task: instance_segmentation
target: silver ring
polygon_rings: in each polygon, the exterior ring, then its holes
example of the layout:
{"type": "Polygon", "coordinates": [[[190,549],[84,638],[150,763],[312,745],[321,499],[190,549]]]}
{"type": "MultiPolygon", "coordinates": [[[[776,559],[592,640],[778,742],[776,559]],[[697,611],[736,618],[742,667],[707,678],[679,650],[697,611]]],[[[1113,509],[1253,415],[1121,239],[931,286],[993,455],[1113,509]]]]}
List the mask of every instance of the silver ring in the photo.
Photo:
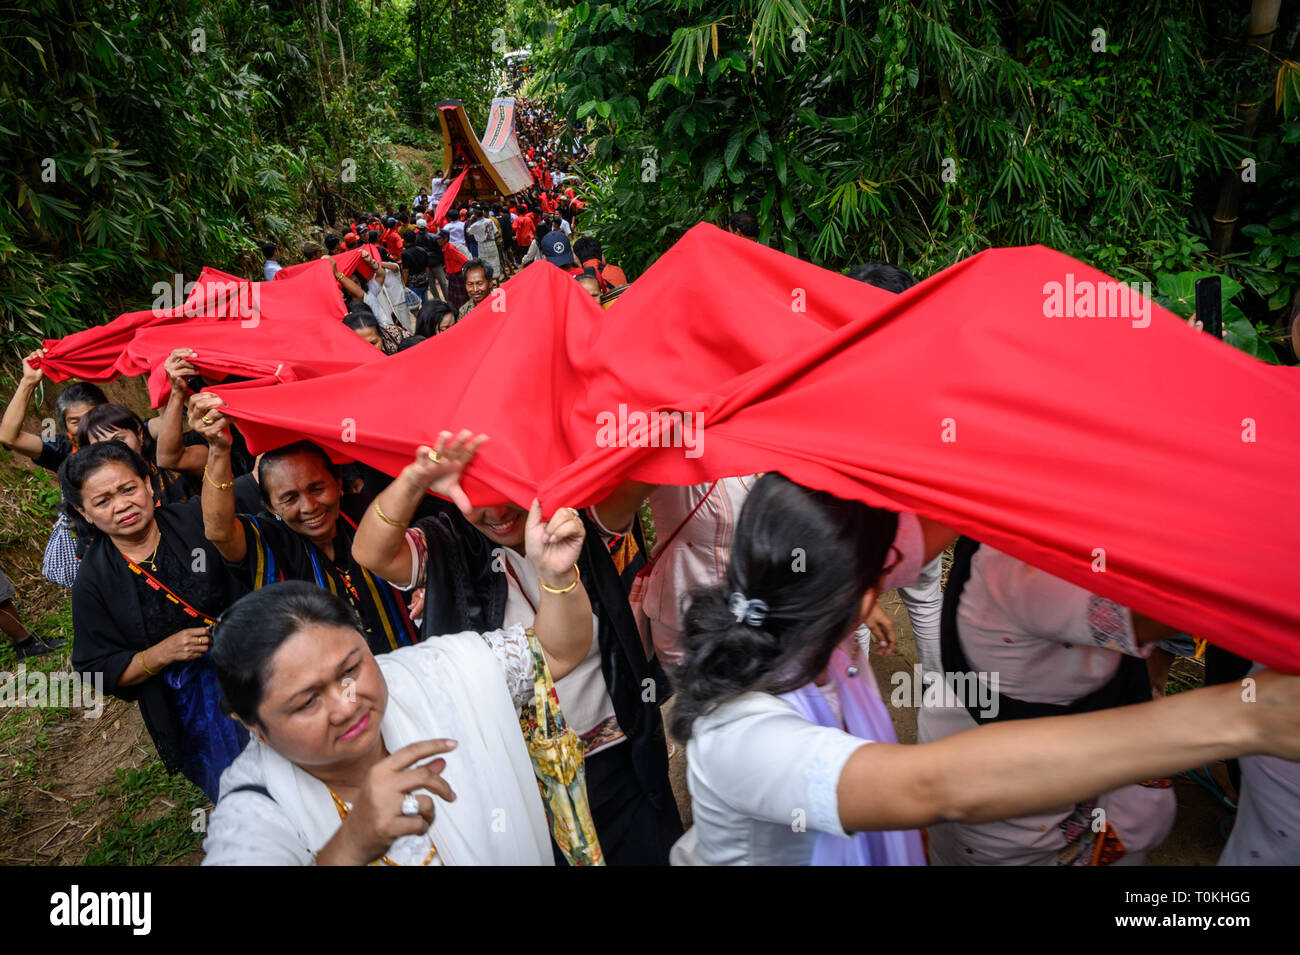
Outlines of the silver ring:
{"type": "Polygon", "coordinates": [[[413,794],[408,794],[403,797],[401,808],[401,813],[405,816],[414,816],[419,815],[420,809],[418,799],[413,794]]]}

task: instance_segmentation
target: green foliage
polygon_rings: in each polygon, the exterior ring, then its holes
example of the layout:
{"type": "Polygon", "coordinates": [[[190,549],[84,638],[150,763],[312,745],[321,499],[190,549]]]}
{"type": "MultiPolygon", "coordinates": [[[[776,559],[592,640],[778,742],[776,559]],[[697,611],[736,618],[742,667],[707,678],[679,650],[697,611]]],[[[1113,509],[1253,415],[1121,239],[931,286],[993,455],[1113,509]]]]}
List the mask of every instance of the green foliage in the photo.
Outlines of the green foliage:
{"type": "MultiPolygon", "coordinates": [[[[1226,59],[1219,37],[1242,28],[1231,16],[1168,0],[1143,0],[1116,16],[1110,4],[979,0],[959,5],[930,0],[893,0],[871,5],[837,0],[643,0],[569,5],[541,61],[560,105],[572,120],[588,123],[595,150],[594,223],[611,257],[638,271],[700,219],[721,224],[737,208],[757,214],[763,242],[836,270],[873,259],[894,262],[924,276],[991,245],[1047,244],[1123,278],[1207,268],[1208,190],[1244,153],[1233,105],[1252,76],[1226,59]]],[[[1274,305],[1291,279],[1265,276],[1290,246],[1278,245],[1225,264],[1250,287],[1270,287],[1274,305]]],[[[1281,177],[1298,166],[1280,141],[1265,173],[1281,177]]],[[[1286,196],[1300,198],[1300,184],[1287,182],[1286,196]]],[[[1260,187],[1252,196],[1267,205],[1271,196],[1260,187]]]]}
{"type": "MultiPolygon", "coordinates": [[[[1229,277],[1221,277],[1223,341],[1270,364],[1279,364],[1278,353],[1268,341],[1275,334],[1262,322],[1253,323],[1233,300],[1243,291],[1243,286],[1229,277]]],[[[1157,301],[1181,317],[1189,318],[1195,310],[1195,283],[1202,278],[1213,277],[1219,273],[1205,271],[1186,271],[1177,273],[1158,273],[1157,278],[1157,301]]]]}
{"type": "Polygon", "coordinates": [[[411,175],[390,153],[395,142],[440,149],[428,126],[433,100],[458,95],[481,116],[490,95],[492,31],[505,15],[504,0],[401,0],[377,5],[346,0],[281,4],[188,0],[88,0],[73,6],[53,0],[33,0],[0,20],[0,158],[9,174],[0,195],[0,315],[7,351],[17,353],[140,305],[153,282],[208,265],[252,274],[257,242],[270,237],[293,250],[307,222],[322,226],[381,201],[397,202],[411,194],[411,175]],[[415,19],[420,19],[421,66],[416,63],[415,19]]]}

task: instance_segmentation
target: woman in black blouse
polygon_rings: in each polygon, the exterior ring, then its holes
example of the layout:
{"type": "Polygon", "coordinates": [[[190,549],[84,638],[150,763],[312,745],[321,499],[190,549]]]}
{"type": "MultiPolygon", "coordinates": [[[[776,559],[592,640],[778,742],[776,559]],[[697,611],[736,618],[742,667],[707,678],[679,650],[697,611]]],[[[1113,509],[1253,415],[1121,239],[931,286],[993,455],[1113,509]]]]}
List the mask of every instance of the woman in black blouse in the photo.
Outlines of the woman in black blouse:
{"type": "Polygon", "coordinates": [[[211,623],[243,593],[228,573],[219,554],[205,538],[199,501],[161,506],[154,497],[146,462],[123,442],[111,440],[84,447],[59,469],[63,493],[79,535],[92,539],[72,590],[74,638],[72,664],[82,674],[102,673],[105,692],[139,702],[142,718],[169,773],[181,772],[216,802],[220,775],[248,741],[246,731],[220,712],[220,693],[209,657],[211,623]]]}

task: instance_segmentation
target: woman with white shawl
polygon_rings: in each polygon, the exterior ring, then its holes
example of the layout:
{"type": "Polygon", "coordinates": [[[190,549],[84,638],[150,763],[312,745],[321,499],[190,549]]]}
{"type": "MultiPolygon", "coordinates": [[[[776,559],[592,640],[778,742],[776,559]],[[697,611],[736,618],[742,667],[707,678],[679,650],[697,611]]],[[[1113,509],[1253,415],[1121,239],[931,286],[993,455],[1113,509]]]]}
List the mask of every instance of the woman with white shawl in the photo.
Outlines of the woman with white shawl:
{"type": "MultiPolygon", "coordinates": [[[[288,581],[260,589],[231,606],[214,629],[213,659],[230,714],[248,728],[254,739],[222,776],[220,799],[210,821],[204,864],[250,865],[369,864],[406,865],[553,865],[547,820],[519,722],[519,710],[532,704],[536,675],[528,637],[522,628],[443,636],[374,658],[346,603],[314,585],[288,581]]],[[[592,609],[574,568],[585,534],[575,510],[562,507],[545,523],[535,501],[527,521],[526,554],[538,569],[542,590],[534,628],[553,679],[559,679],[585,658],[592,641],[592,609]]],[[[464,432],[451,447],[420,451],[457,464],[470,459],[482,438],[469,445],[464,432]]],[[[464,496],[456,483],[448,493],[464,496]]]]}

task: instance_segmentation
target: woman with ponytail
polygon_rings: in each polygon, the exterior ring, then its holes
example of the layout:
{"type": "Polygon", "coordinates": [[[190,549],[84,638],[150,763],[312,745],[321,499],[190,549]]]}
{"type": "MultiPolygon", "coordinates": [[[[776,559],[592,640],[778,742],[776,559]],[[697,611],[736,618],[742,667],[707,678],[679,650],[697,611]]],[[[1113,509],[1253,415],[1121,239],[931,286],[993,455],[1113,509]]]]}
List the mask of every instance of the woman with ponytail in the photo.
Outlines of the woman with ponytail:
{"type": "Polygon", "coordinates": [[[757,481],[740,515],[724,585],[695,591],[685,619],[684,657],[676,672],[671,734],[686,743],[694,825],[672,850],[674,864],[730,864],[891,863],[917,861],[913,839],[898,832],[948,821],[981,822],[1046,810],[1124,785],[1237,754],[1268,753],[1292,760],[1300,756],[1300,677],[1257,673],[1255,702],[1246,704],[1233,686],[1211,687],[1147,703],[1079,715],[997,723],[917,746],[897,745],[889,733],[859,735],[816,718],[819,707],[801,707],[795,698],[807,685],[845,684],[835,671],[843,645],[872,608],[889,565],[898,515],[802,487],[774,472],[757,481]],[[854,844],[856,851],[827,852],[828,836],[847,837],[865,831],[896,835],[892,844],[854,844]]]}

